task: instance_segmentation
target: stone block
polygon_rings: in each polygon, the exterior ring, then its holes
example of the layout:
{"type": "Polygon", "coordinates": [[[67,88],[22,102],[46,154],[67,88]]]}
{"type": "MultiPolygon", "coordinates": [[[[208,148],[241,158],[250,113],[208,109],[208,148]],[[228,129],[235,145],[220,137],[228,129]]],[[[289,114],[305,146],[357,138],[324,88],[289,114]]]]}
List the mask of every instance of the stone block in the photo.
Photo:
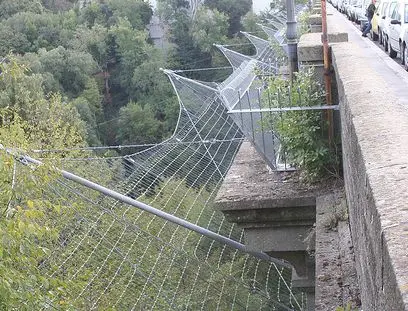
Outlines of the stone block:
{"type": "Polygon", "coordinates": [[[312,7],[311,14],[314,15],[321,15],[321,7],[314,7],[313,9],[312,7]]]}
{"type": "Polygon", "coordinates": [[[302,36],[301,37],[298,43],[298,61],[302,62],[323,61],[323,47],[321,41],[321,33],[309,33],[302,36]]]}
{"type": "Polygon", "coordinates": [[[329,44],[334,43],[343,42],[347,42],[348,40],[348,33],[346,32],[328,32],[328,38],[329,44]]]}
{"type": "Polygon", "coordinates": [[[319,25],[312,25],[308,26],[310,27],[310,32],[313,33],[321,33],[322,31],[322,26],[321,24],[319,25]]]}
{"type": "Polygon", "coordinates": [[[309,24],[312,25],[321,25],[322,23],[322,19],[321,14],[313,14],[309,16],[309,24]]]}
{"type": "Polygon", "coordinates": [[[306,239],[310,231],[311,226],[294,226],[292,227],[275,227],[261,228],[247,229],[245,232],[245,236],[246,244],[251,251],[273,252],[296,251],[305,251],[307,247],[306,239]]]}

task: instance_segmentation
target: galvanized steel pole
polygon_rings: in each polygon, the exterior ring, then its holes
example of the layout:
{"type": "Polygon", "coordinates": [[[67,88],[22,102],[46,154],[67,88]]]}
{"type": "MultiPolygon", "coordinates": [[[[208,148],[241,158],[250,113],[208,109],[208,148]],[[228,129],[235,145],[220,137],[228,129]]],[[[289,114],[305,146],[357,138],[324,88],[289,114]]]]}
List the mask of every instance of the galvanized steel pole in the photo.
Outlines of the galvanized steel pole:
{"type": "MultiPolygon", "coordinates": [[[[138,208],[171,222],[193,231],[236,249],[249,254],[259,259],[275,263],[276,264],[291,269],[294,267],[286,261],[274,258],[262,252],[251,251],[243,244],[204,228],[189,222],[185,220],[160,210],[107,188],[88,180],[66,171],[58,169],[55,169],[60,172],[64,178],[75,182],[88,188],[92,189],[112,198],[138,208]]],[[[42,162],[27,156],[18,158],[21,161],[27,163],[32,163],[40,166],[42,162]]],[[[10,150],[5,150],[11,154],[14,153],[10,150]]]]}
{"type": "Polygon", "coordinates": [[[286,0],[287,20],[286,25],[287,23],[287,29],[286,36],[287,40],[288,54],[290,70],[290,75],[291,81],[293,78],[293,73],[298,71],[297,52],[297,31],[295,15],[295,9],[294,0],[286,0]]]}
{"type": "MultiPolygon", "coordinates": [[[[323,47],[324,69],[324,77],[326,93],[326,105],[332,105],[331,77],[331,71],[328,39],[327,22],[327,17],[326,0],[321,0],[322,22],[322,41],[323,47]]],[[[328,125],[328,136],[329,146],[332,146],[334,138],[333,111],[331,110],[326,110],[326,118],[328,125]]]]}

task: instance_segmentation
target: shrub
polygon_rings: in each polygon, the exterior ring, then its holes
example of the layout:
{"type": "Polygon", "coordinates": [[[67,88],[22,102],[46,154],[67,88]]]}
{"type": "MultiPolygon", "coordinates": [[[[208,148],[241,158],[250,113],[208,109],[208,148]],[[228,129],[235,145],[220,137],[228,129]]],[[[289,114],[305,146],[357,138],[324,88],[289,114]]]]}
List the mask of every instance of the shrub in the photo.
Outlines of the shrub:
{"type": "MultiPolygon", "coordinates": [[[[281,143],[281,149],[283,154],[284,160],[299,169],[307,181],[313,182],[325,177],[330,174],[337,174],[339,162],[339,155],[333,146],[330,146],[327,138],[327,123],[324,117],[324,111],[320,110],[293,110],[291,111],[282,111],[270,113],[268,117],[264,119],[264,126],[271,128],[278,137],[281,143]]],[[[268,78],[266,94],[263,99],[263,106],[269,108],[301,107],[320,106],[324,103],[324,92],[322,86],[316,81],[313,70],[306,70],[295,74],[292,82],[282,77],[274,76],[268,78]]]]}

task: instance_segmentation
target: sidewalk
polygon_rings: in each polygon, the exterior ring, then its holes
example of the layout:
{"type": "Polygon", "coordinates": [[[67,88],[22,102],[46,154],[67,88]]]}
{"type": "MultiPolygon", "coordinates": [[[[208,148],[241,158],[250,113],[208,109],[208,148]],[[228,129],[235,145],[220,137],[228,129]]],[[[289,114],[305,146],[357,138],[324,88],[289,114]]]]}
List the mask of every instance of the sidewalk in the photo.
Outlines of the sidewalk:
{"type": "MultiPolygon", "coordinates": [[[[330,32],[330,27],[336,27],[336,31],[344,31],[348,33],[349,41],[359,47],[371,62],[372,67],[385,81],[387,89],[399,98],[399,103],[408,106],[408,72],[406,72],[400,64],[401,62],[399,58],[395,61],[388,56],[385,51],[375,44],[369,37],[365,38],[361,36],[361,31],[350,21],[330,4],[327,5],[328,19],[331,21],[327,24],[330,32]]],[[[358,72],[358,64],[350,64],[350,66],[355,66],[358,72]]],[[[363,75],[360,79],[364,79],[363,75]]]]}

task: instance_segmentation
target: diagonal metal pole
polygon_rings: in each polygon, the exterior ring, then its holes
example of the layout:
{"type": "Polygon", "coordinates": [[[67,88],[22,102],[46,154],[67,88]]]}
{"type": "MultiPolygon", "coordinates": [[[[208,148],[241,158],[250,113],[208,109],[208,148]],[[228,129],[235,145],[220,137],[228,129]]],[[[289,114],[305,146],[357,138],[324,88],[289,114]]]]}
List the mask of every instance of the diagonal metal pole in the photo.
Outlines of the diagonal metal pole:
{"type": "MultiPolygon", "coordinates": [[[[112,198],[140,209],[188,229],[210,238],[238,250],[249,254],[259,259],[271,262],[289,269],[294,268],[291,264],[283,260],[277,259],[270,256],[265,253],[248,250],[245,245],[236,241],[182,219],[178,217],[155,208],[142,202],[136,200],[119,193],[119,192],[113,190],[76,175],[67,171],[56,168],[54,169],[63,175],[64,178],[101,193],[112,198]]],[[[16,157],[18,161],[26,165],[30,163],[37,165],[44,165],[41,161],[35,159],[28,156],[17,156],[12,150],[4,148],[8,153],[16,157]]]]}

